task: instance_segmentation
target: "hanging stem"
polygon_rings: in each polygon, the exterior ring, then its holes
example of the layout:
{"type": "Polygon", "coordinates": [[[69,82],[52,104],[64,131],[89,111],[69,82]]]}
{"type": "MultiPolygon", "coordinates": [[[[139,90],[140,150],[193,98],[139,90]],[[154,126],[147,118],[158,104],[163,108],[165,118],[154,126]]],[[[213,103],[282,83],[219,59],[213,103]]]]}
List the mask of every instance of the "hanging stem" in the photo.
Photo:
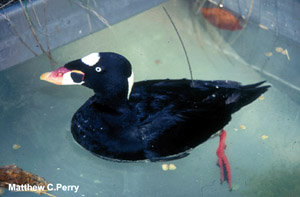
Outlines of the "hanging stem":
{"type": "Polygon", "coordinates": [[[184,51],[188,65],[189,71],[190,71],[190,75],[192,83],[191,85],[194,86],[194,82],[193,77],[192,70],[188,56],[183,42],[179,33],[172,19],[168,13],[165,7],[163,5],[163,8],[170,21],[174,28],[177,34],[179,39],[184,51]]]}
{"type": "Polygon", "coordinates": [[[20,3],[26,17],[26,19],[32,32],[35,39],[36,40],[38,45],[44,54],[48,54],[47,53],[44,49],[40,42],[35,30],[33,26],[27,11],[26,10],[23,4],[22,0],[19,0],[20,3]]]}
{"type": "Polygon", "coordinates": [[[102,15],[98,14],[98,12],[94,10],[91,6],[87,5],[88,6],[83,5],[83,3],[81,2],[77,3],[79,2],[74,2],[76,3],[81,7],[85,9],[93,14],[103,23],[109,28],[111,29],[111,27],[109,23],[102,15]]]}
{"type": "Polygon", "coordinates": [[[251,2],[247,17],[247,18],[244,25],[243,26],[242,30],[240,30],[236,37],[230,42],[231,45],[235,43],[235,42],[240,36],[242,32],[243,32],[247,25],[249,21],[252,11],[254,0],[251,0],[251,2]]]}
{"type": "MultiPolygon", "coordinates": [[[[8,21],[11,26],[11,28],[12,32],[16,35],[22,44],[32,53],[36,56],[38,56],[38,54],[24,41],[16,29],[15,24],[11,21],[9,17],[6,13],[4,14],[0,13],[0,14],[4,19],[8,21]]],[[[5,13],[5,10],[4,11],[5,13]]]]}

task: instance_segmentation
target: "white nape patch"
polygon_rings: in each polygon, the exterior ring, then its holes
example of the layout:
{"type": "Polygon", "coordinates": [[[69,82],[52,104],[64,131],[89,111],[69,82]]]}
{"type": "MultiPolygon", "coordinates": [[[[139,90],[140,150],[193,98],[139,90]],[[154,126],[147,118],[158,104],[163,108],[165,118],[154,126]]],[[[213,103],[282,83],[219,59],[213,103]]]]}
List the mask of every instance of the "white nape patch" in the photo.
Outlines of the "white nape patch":
{"type": "Polygon", "coordinates": [[[80,85],[84,83],[83,81],[79,83],[74,82],[71,76],[71,72],[68,72],[63,75],[62,85],[80,85]]]}
{"type": "Polygon", "coordinates": [[[82,62],[89,66],[93,66],[100,60],[100,56],[99,53],[92,53],[82,58],[81,59],[82,62]]]}
{"type": "Polygon", "coordinates": [[[128,91],[127,98],[128,100],[132,89],[132,87],[134,83],[134,75],[133,70],[131,74],[129,78],[128,76],[128,91]]]}

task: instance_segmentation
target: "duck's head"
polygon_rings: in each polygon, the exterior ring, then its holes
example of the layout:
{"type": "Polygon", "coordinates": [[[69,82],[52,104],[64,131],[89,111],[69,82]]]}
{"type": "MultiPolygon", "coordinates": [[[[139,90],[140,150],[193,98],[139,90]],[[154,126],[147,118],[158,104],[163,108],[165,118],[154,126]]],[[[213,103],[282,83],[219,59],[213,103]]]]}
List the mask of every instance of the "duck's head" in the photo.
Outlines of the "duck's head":
{"type": "Polygon", "coordinates": [[[57,69],[51,72],[44,73],[40,77],[41,80],[44,80],[57,85],[82,85],[87,87],[93,89],[96,94],[104,100],[107,99],[112,99],[113,97],[120,98],[127,98],[128,100],[130,94],[133,83],[133,74],[130,62],[124,57],[118,54],[110,52],[105,52],[101,53],[93,53],[86,56],[80,59],[72,61],[57,69]]]}

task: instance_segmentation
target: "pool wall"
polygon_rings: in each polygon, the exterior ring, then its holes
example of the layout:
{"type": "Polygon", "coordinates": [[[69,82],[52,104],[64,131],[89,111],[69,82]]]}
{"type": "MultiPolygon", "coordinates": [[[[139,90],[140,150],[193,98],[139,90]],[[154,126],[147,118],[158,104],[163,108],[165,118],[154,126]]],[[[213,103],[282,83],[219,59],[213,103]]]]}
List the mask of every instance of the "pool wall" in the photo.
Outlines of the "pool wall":
{"type": "MultiPolygon", "coordinates": [[[[220,36],[233,48],[240,57],[255,70],[262,74],[266,80],[277,86],[284,92],[290,96],[295,102],[300,103],[300,68],[299,64],[300,60],[300,11],[300,0],[289,0],[285,1],[275,0],[263,0],[259,1],[253,0],[249,1],[245,0],[239,0],[237,1],[223,1],[224,8],[235,13],[238,16],[242,17],[241,23],[245,28],[240,31],[229,31],[213,28],[205,21],[202,23],[204,28],[211,32],[220,36]]],[[[201,4],[205,6],[212,6],[220,1],[206,0],[202,0],[201,4]]]]}
{"type": "MultiPolygon", "coordinates": [[[[83,3],[79,0],[32,0],[32,4],[23,4],[26,8],[35,29],[38,37],[42,46],[47,50],[47,43],[48,41],[50,50],[57,48],[75,40],[83,37],[107,27],[99,18],[104,17],[108,22],[111,25],[135,15],[167,0],[131,0],[113,1],[109,0],[91,1],[89,5],[83,3]],[[34,9],[36,14],[39,21],[36,20],[34,9]],[[48,36],[49,41],[46,40],[48,36]]],[[[35,55],[27,49],[19,39],[15,32],[19,35],[34,52],[39,56],[42,52],[38,44],[33,35],[21,6],[18,4],[14,4],[0,11],[0,70],[2,70],[32,58],[35,55]],[[3,17],[9,17],[10,22],[3,17]]]]}

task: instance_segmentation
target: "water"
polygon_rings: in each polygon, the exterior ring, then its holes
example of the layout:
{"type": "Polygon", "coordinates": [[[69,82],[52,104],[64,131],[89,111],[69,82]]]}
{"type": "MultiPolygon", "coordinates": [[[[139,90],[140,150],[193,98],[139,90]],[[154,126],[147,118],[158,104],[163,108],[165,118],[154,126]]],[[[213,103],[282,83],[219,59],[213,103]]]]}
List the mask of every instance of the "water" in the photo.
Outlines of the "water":
{"type": "MultiPolygon", "coordinates": [[[[106,161],[96,157],[75,143],[70,133],[70,121],[75,111],[94,93],[85,87],[73,86],[56,86],[39,80],[40,73],[52,70],[50,64],[43,55],[0,73],[0,126],[1,130],[0,147],[0,166],[15,164],[25,170],[40,175],[53,184],[79,185],[79,191],[75,193],[71,191],[67,192],[61,190],[50,193],[57,196],[249,196],[264,192],[263,184],[270,176],[279,181],[279,188],[296,188],[294,179],[280,177],[282,170],[292,171],[296,175],[300,159],[300,139],[299,135],[300,107],[274,85],[264,96],[233,115],[233,119],[225,128],[228,134],[226,154],[231,164],[233,191],[229,193],[227,183],[219,184],[220,174],[219,169],[216,165],[217,158],[215,154],[219,139],[215,138],[204,143],[193,150],[190,156],[176,161],[168,162],[176,165],[176,170],[162,171],[162,163],[117,163],[106,161]],[[15,150],[11,147],[16,143],[21,147],[15,150]],[[264,135],[269,137],[262,139],[264,135]]],[[[131,61],[135,75],[135,81],[150,79],[175,78],[189,78],[189,72],[182,47],[172,25],[160,5],[159,6],[113,26],[112,29],[106,29],[53,51],[54,58],[61,65],[71,60],[76,59],[96,51],[112,51],[122,54],[131,61]]],[[[173,19],[184,42],[191,62],[194,79],[225,79],[239,81],[243,83],[251,83],[264,80],[262,76],[253,70],[221,37],[217,37],[218,43],[216,45],[216,36],[199,26],[199,17],[195,17],[190,13],[187,5],[179,2],[171,1],[164,5],[173,19]]],[[[14,193],[6,191],[3,196],[33,196],[33,193],[14,193]]],[[[265,190],[272,191],[267,185],[265,190]]]]}

